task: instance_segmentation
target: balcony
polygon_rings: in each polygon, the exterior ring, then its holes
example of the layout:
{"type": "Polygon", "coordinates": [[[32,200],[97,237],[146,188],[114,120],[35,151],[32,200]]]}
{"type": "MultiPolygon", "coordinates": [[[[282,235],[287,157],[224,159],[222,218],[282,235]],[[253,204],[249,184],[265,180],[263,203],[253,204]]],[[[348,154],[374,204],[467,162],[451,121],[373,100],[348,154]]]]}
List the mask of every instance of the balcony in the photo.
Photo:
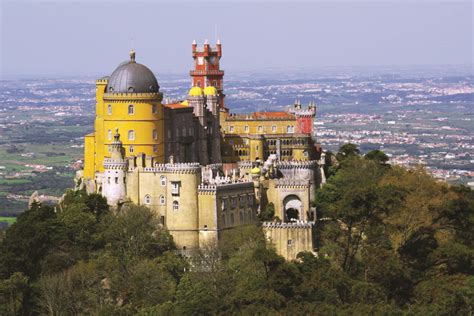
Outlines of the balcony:
{"type": "Polygon", "coordinates": [[[224,71],[222,70],[191,70],[190,73],[191,76],[222,76],[224,75],[224,71]]]}

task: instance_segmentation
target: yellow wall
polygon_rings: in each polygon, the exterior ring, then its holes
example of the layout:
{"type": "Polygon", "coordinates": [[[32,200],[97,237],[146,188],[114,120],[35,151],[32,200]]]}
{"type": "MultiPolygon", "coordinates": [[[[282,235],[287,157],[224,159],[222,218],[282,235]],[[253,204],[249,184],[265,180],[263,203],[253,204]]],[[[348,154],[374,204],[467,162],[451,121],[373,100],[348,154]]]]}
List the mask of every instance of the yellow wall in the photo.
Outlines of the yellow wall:
{"type": "Polygon", "coordinates": [[[86,135],[84,139],[84,178],[89,179],[94,179],[95,177],[94,169],[95,159],[95,149],[94,151],[95,143],[95,137],[94,132],[90,134],[86,135]]]}
{"type": "Polygon", "coordinates": [[[239,120],[228,118],[223,126],[224,130],[226,134],[287,134],[288,132],[287,126],[292,126],[295,133],[296,131],[296,120],[239,120]],[[245,129],[247,125],[248,129],[245,129]],[[259,125],[261,128],[260,130],[259,125]]]}
{"type": "MultiPolygon", "coordinates": [[[[150,157],[154,158],[155,162],[164,162],[164,134],[163,107],[161,103],[161,94],[155,93],[128,93],[106,94],[105,90],[108,82],[107,79],[100,79],[96,81],[96,117],[94,126],[95,130],[95,142],[94,149],[95,157],[92,163],[94,166],[93,171],[89,169],[85,171],[86,177],[93,177],[94,172],[104,172],[103,164],[104,158],[110,157],[109,148],[113,141],[113,136],[118,128],[125,151],[125,156],[127,157],[143,153],[150,157]],[[134,130],[134,140],[128,138],[130,130],[134,130]],[[129,114],[129,105],[134,105],[134,110],[133,114],[129,114]],[[156,106],[156,113],[153,113],[153,106],[156,106]],[[156,139],[152,132],[156,129],[156,139]],[[130,146],[133,146],[133,152],[130,152],[130,146]],[[111,107],[111,112],[108,111],[110,105],[111,107]]],[[[85,165],[89,166],[92,160],[89,148],[88,154],[85,157],[85,165]]]]}

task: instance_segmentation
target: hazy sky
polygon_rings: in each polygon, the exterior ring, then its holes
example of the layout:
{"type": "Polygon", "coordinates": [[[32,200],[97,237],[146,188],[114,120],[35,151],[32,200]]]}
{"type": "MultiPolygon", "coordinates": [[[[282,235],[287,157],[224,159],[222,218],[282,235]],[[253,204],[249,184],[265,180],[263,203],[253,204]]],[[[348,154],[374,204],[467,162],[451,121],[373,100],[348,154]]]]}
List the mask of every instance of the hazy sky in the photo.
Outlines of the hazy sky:
{"type": "Polygon", "coordinates": [[[120,62],[127,59],[133,38],[138,61],[148,66],[156,73],[186,73],[191,67],[191,43],[194,38],[201,44],[206,37],[214,44],[216,28],[223,45],[222,67],[227,70],[277,68],[307,68],[327,66],[412,65],[473,64],[473,10],[471,1],[459,2],[407,1],[308,1],[298,2],[244,1],[193,2],[175,1],[41,1],[1,0],[1,71],[3,75],[109,75],[120,62]]]}

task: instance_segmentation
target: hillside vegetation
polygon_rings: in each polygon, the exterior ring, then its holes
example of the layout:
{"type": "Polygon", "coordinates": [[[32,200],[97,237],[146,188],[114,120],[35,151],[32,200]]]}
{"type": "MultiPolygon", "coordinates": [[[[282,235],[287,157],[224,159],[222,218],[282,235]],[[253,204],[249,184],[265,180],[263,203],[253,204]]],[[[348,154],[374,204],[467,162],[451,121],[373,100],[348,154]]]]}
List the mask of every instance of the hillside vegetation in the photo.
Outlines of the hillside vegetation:
{"type": "Polygon", "coordinates": [[[186,260],[175,253],[175,246],[169,233],[160,227],[153,213],[146,208],[131,206],[113,215],[102,196],[69,191],[64,201],[55,207],[35,204],[19,216],[17,221],[3,234],[0,247],[0,315],[215,315],[219,314],[308,315],[472,315],[474,298],[474,193],[470,189],[437,182],[421,169],[408,170],[388,165],[385,154],[376,150],[362,157],[354,145],[343,145],[336,155],[337,163],[327,167],[328,182],[317,194],[318,222],[316,226],[318,254],[300,253],[295,262],[286,262],[266,243],[261,227],[247,226],[226,232],[219,249],[209,246],[190,260],[186,260]]]}

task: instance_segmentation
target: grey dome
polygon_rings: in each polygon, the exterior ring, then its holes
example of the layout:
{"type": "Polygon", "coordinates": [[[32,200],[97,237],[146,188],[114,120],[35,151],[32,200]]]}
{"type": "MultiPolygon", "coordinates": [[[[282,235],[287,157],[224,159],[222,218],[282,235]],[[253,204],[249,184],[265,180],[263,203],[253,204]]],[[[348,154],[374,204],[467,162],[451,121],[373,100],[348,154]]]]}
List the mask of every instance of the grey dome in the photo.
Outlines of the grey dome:
{"type": "Polygon", "coordinates": [[[133,58],[128,62],[120,64],[111,75],[106,89],[107,93],[155,93],[159,92],[159,86],[156,78],[151,70],[145,66],[134,61],[134,55],[133,58]]]}

